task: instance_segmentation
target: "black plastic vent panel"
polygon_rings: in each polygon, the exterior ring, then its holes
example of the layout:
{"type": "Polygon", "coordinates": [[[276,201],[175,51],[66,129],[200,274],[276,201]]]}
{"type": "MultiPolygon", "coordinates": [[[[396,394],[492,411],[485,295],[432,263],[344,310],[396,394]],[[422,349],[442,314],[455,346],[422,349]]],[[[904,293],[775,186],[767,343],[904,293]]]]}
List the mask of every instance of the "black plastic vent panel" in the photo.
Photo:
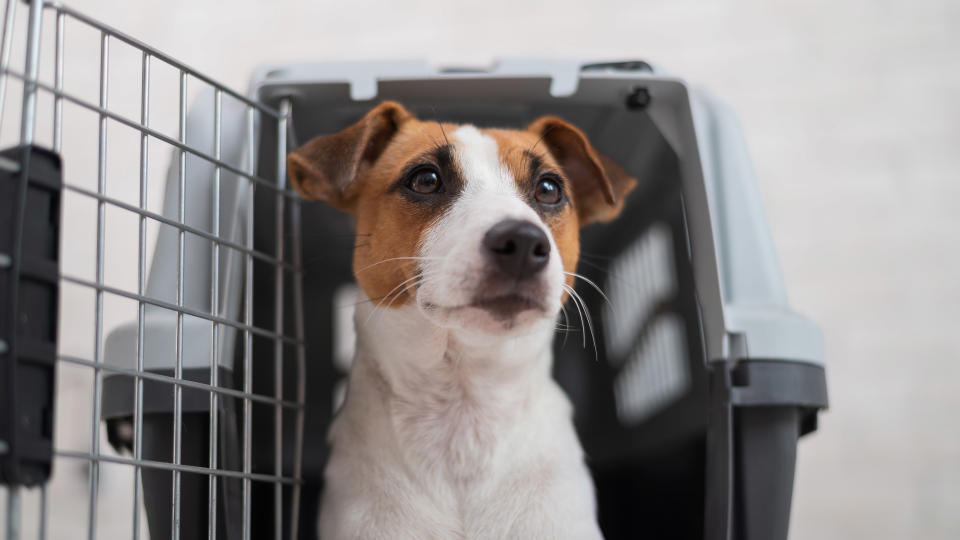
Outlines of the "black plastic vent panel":
{"type": "Polygon", "coordinates": [[[52,470],[59,287],[59,234],[61,191],[61,164],[59,156],[51,151],[30,146],[19,146],[0,152],[0,484],[33,486],[47,481],[52,470]]]}

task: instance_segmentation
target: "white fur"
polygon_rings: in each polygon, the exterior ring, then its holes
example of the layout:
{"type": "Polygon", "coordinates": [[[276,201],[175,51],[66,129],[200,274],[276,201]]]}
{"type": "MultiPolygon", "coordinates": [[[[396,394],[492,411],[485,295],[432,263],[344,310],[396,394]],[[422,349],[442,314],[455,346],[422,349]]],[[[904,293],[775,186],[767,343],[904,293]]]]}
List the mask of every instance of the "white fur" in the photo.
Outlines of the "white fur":
{"type": "Polygon", "coordinates": [[[549,232],[536,213],[521,198],[507,169],[498,161],[496,141],[469,125],[452,133],[456,159],[466,183],[464,192],[442,218],[432,225],[422,244],[424,281],[417,290],[416,302],[397,309],[376,309],[369,301],[357,307],[357,355],[350,374],[347,398],[329,433],[333,450],[328,464],[320,523],[322,539],[599,539],[593,488],[573,426],[569,401],[550,376],[553,327],[562,298],[563,268],[552,237],[549,263],[536,287],[545,300],[545,310],[528,312],[507,327],[480,309],[464,307],[477,292],[487,261],[480,248],[483,235],[491,226],[505,218],[529,219],[549,232]]]}
{"type": "MultiPolygon", "coordinates": [[[[488,263],[481,245],[484,234],[494,225],[505,219],[525,219],[537,224],[546,232],[551,246],[547,267],[540,276],[535,293],[546,302],[546,312],[554,317],[560,309],[564,279],[562,263],[555,241],[537,213],[520,197],[514,178],[499,160],[496,141],[468,124],[451,133],[455,148],[455,157],[466,184],[463,192],[447,213],[427,231],[420,254],[427,258],[420,264],[426,279],[419,289],[417,301],[420,306],[436,306],[423,312],[438,326],[459,329],[474,338],[485,341],[490,337],[499,340],[501,336],[490,331],[501,330],[502,324],[484,311],[466,306],[477,294],[482,284],[479,279],[488,263]]],[[[516,331],[523,331],[527,324],[543,318],[543,313],[526,313],[515,323],[516,331]]]]}

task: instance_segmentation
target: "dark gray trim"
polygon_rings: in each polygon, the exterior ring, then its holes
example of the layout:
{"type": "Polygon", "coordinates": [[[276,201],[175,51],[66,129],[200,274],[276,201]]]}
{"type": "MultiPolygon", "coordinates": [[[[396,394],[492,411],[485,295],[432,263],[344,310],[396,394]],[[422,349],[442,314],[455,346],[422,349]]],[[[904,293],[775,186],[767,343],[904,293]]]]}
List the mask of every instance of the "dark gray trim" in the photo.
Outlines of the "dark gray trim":
{"type": "Polygon", "coordinates": [[[709,376],[709,410],[710,420],[707,432],[705,516],[704,521],[704,540],[730,540],[732,527],[734,472],[733,410],[730,397],[731,388],[729,371],[727,362],[715,362],[708,364],[709,376]]]}
{"type": "Polygon", "coordinates": [[[741,407],[784,405],[822,409],[828,407],[828,399],[824,366],[807,363],[776,360],[750,360],[739,362],[731,372],[731,401],[734,406],[741,407]]]}
{"type": "Polygon", "coordinates": [[[710,424],[708,430],[707,464],[704,537],[708,540],[787,540],[798,438],[815,429],[818,411],[827,406],[825,371],[822,366],[807,363],[776,360],[742,361],[731,367],[732,362],[720,361],[710,363],[710,424]]]}
{"type": "Polygon", "coordinates": [[[800,435],[801,408],[790,406],[752,406],[736,408],[734,414],[734,439],[735,451],[733,469],[733,537],[739,540],[787,540],[788,536],[798,439],[800,435]]]}

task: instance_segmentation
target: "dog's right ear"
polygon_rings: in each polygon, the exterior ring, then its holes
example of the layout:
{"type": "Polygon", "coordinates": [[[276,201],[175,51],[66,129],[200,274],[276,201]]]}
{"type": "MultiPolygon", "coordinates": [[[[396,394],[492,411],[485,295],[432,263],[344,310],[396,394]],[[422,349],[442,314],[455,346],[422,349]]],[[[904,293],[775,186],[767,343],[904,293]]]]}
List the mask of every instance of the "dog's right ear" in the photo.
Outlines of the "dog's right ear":
{"type": "Polygon", "coordinates": [[[354,180],[373,164],[403,123],[414,116],[397,102],[385,101],[370,111],[358,122],[335,134],[318,136],[287,155],[287,170],[292,185],[304,199],[323,201],[336,208],[349,212],[353,206],[354,180]]]}

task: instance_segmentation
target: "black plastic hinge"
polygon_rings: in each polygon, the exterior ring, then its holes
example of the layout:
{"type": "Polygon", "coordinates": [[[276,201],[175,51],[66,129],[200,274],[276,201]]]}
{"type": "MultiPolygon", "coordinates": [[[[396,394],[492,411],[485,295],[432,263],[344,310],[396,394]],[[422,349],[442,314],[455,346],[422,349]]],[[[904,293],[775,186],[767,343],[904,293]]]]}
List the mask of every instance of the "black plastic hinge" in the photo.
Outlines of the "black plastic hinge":
{"type": "Polygon", "coordinates": [[[52,151],[32,146],[19,146],[0,151],[0,484],[32,486],[45,482],[52,472],[59,289],[59,236],[62,180],[60,157],[52,151]]]}

